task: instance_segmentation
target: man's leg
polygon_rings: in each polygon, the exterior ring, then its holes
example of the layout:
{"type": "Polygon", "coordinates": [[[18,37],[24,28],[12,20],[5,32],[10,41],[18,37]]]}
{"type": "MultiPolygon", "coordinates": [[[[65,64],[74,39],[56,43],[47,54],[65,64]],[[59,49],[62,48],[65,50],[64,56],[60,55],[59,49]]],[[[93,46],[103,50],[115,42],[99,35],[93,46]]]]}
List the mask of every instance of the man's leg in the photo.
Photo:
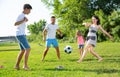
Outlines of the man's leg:
{"type": "Polygon", "coordinates": [[[13,68],[18,69],[19,69],[19,65],[22,58],[24,54],[25,50],[21,50],[19,54],[18,55],[15,67],[13,68]]]}
{"type": "Polygon", "coordinates": [[[58,59],[60,60],[60,54],[59,47],[55,47],[58,59]]]}
{"type": "Polygon", "coordinates": [[[31,49],[29,48],[25,50],[24,60],[24,64],[23,68],[25,69],[26,67],[28,70],[28,63],[27,65],[28,61],[29,54],[31,49]]]}
{"type": "Polygon", "coordinates": [[[42,56],[42,61],[44,61],[44,59],[49,49],[49,47],[45,47],[47,48],[44,50],[43,58],[42,56]]]}

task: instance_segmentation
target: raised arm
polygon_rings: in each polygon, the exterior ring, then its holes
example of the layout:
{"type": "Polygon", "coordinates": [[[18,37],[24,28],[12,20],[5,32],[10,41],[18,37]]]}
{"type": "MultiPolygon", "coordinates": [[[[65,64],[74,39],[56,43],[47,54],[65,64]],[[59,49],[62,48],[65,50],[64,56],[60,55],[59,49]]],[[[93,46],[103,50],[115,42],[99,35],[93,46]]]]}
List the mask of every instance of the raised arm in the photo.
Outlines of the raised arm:
{"type": "Polygon", "coordinates": [[[101,27],[103,26],[99,26],[99,29],[105,34],[112,40],[113,40],[113,37],[107,32],[101,27]]]}

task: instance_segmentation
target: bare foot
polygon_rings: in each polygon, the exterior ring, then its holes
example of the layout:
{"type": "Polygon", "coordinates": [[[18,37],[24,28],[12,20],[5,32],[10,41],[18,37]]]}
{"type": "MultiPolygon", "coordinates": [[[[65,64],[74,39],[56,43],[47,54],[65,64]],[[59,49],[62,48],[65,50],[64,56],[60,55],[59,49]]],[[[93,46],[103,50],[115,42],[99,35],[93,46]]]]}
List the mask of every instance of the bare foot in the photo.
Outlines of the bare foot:
{"type": "Polygon", "coordinates": [[[14,69],[19,70],[20,70],[20,67],[19,66],[15,66],[14,69]]]}
{"type": "Polygon", "coordinates": [[[97,61],[100,62],[104,59],[102,58],[101,58],[97,61]]]}
{"type": "Polygon", "coordinates": [[[24,70],[29,71],[30,70],[29,67],[23,67],[24,70]]]}
{"type": "Polygon", "coordinates": [[[78,59],[77,63],[81,63],[83,61],[79,60],[78,59]]]}

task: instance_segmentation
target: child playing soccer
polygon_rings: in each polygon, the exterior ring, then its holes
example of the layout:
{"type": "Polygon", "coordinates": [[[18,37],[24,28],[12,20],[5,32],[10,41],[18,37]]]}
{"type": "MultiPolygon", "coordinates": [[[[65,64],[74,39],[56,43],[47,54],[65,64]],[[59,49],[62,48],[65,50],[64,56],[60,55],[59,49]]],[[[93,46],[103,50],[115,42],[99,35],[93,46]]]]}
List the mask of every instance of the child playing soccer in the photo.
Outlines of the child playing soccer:
{"type": "Polygon", "coordinates": [[[60,55],[58,43],[56,39],[56,31],[58,31],[62,37],[62,34],[57,24],[55,24],[55,16],[52,16],[51,19],[51,23],[47,25],[43,31],[43,40],[46,41],[46,47],[44,51],[43,58],[42,56],[42,61],[43,61],[49,49],[51,44],[53,45],[56,50],[58,59],[60,59],[60,55]],[[46,39],[46,35],[47,33],[47,37],[46,39]]]}
{"type": "Polygon", "coordinates": [[[84,39],[80,30],[79,29],[76,33],[76,35],[78,46],[80,54],[81,57],[83,53],[84,43],[84,39]]]}
{"type": "Polygon", "coordinates": [[[23,69],[25,70],[29,70],[28,64],[27,64],[30,51],[30,44],[29,46],[28,42],[26,38],[25,29],[26,25],[25,25],[28,20],[25,16],[27,14],[29,14],[32,8],[33,7],[29,4],[25,4],[23,8],[23,12],[19,15],[16,22],[15,21],[16,30],[17,28],[16,33],[16,37],[18,41],[20,48],[20,53],[18,55],[16,64],[14,68],[18,70],[20,69],[19,65],[21,60],[24,54],[25,57],[24,60],[24,64],[23,69]]]}

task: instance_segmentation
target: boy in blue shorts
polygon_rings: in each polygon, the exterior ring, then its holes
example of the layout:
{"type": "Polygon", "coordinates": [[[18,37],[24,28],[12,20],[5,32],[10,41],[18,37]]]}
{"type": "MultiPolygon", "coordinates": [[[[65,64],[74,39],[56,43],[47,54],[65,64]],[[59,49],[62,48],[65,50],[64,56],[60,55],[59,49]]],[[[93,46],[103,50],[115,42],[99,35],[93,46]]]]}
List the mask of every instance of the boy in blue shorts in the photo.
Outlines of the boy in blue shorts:
{"type": "Polygon", "coordinates": [[[20,48],[20,53],[18,55],[16,64],[14,68],[18,70],[20,69],[19,65],[21,60],[24,54],[25,58],[24,56],[24,64],[23,68],[24,70],[28,70],[29,68],[27,64],[30,51],[30,45],[29,45],[27,40],[26,37],[25,30],[26,26],[26,22],[29,20],[25,17],[26,14],[27,16],[30,12],[32,8],[33,7],[29,4],[24,4],[23,11],[18,17],[15,23],[16,29],[16,37],[18,41],[20,48]]]}
{"type": "Polygon", "coordinates": [[[46,47],[44,51],[43,58],[42,56],[42,61],[43,61],[49,49],[51,44],[53,45],[56,50],[58,59],[60,59],[60,53],[58,43],[56,39],[56,31],[58,31],[62,37],[62,34],[57,24],[55,24],[55,19],[56,21],[55,16],[52,16],[51,19],[51,24],[48,24],[43,31],[43,40],[46,41],[46,47]],[[47,33],[47,38],[46,36],[47,33]]]}

